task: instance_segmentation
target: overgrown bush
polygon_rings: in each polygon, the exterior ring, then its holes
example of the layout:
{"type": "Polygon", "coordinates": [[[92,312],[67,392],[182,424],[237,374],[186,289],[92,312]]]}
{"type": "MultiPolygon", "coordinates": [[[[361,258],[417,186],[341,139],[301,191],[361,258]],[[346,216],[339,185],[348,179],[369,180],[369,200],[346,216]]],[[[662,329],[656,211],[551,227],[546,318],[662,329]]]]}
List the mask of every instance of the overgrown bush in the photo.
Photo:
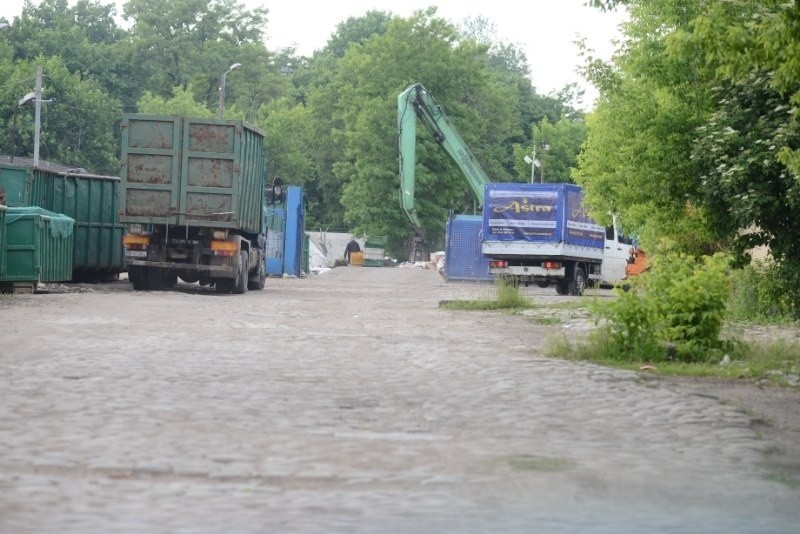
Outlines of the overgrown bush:
{"type": "Polygon", "coordinates": [[[795,269],[790,269],[772,262],[755,262],[742,269],[734,271],[732,278],[732,288],[728,309],[730,318],[745,321],[772,322],[776,321],[793,320],[800,318],[800,273],[795,269]]]}
{"type": "Polygon", "coordinates": [[[684,254],[668,253],[654,259],[651,270],[639,277],[631,291],[617,290],[619,299],[596,305],[595,310],[606,321],[594,341],[603,343],[609,352],[606,357],[644,361],[677,360],[687,362],[707,361],[730,349],[731,343],[720,338],[725,317],[726,303],[730,290],[728,271],[730,262],[728,256],[721,254],[696,258],[684,254]]]}

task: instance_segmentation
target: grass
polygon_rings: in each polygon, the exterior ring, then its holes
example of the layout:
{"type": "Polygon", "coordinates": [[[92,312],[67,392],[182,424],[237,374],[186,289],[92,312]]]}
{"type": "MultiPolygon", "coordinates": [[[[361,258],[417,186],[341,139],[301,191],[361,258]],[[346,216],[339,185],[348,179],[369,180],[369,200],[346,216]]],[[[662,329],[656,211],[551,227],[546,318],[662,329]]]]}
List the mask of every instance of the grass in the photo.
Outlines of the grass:
{"type": "MultiPolygon", "coordinates": [[[[781,385],[800,385],[800,341],[785,340],[737,342],[733,351],[726,360],[722,355],[706,362],[690,363],[663,360],[662,354],[651,359],[644,357],[625,358],[612,350],[611,344],[598,333],[587,339],[569,339],[564,335],[548,338],[546,350],[548,355],[570,360],[590,361],[611,367],[639,371],[645,369],[664,376],[712,377],[728,379],[757,379],[781,385]]],[[[518,288],[498,281],[496,299],[452,301],[440,301],[440,308],[452,310],[480,310],[484,311],[503,310],[515,312],[527,309],[535,309],[544,313],[548,310],[589,311],[595,299],[576,299],[548,304],[536,304],[521,294],[518,288]]],[[[545,326],[554,326],[563,322],[563,314],[547,315],[537,313],[527,316],[531,322],[545,326]]],[[[761,323],[730,322],[726,329],[739,334],[749,326],[754,326],[761,323]]]]}
{"type": "Polygon", "coordinates": [[[440,308],[452,310],[510,310],[527,309],[537,307],[533,302],[520,293],[519,289],[498,279],[495,285],[496,289],[496,297],[493,301],[489,299],[481,300],[441,301],[439,304],[440,308]]]}
{"type": "Polygon", "coordinates": [[[800,343],[783,340],[764,342],[739,342],[734,355],[712,361],[693,363],[662,361],[654,361],[642,358],[623,359],[619,354],[609,352],[610,345],[606,344],[601,335],[593,336],[589,339],[573,341],[562,335],[549,338],[546,350],[548,355],[564,359],[589,361],[611,367],[639,371],[644,369],[666,376],[712,377],[728,379],[757,379],[780,385],[790,385],[797,386],[800,382],[800,343]]]}

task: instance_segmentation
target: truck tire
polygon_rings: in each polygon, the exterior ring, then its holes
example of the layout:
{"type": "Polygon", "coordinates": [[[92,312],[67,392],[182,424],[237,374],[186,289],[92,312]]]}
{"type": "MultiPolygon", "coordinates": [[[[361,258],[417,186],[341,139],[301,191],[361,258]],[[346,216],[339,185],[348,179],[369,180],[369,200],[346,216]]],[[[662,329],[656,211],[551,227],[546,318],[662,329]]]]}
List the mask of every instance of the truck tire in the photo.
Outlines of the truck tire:
{"type": "Polygon", "coordinates": [[[229,279],[218,278],[213,280],[215,292],[220,293],[230,293],[233,286],[233,281],[229,279]]]}
{"type": "Polygon", "coordinates": [[[559,295],[567,295],[569,294],[569,290],[568,283],[560,280],[555,283],[556,293],[559,295]]]}
{"type": "Polygon", "coordinates": [[[244,251],[240,251],[239,256],[238,272],[232,290],[233,294],[245,294],[248,288],[248,254],[244,251]]]}
{"type": "Polygon", "coordinates": [[[146,280],[147,288],[151,290],[162,290],[173,287],[177,282],[177,275],[169,273],[159,269],[151,268],[145,268],[143,271],[143,278],[146,280]]]}
{"type": "Polygon", "coordinates": [[[142,268],[138,266],[130,266],[128,269],[128,278],[131,283],[134,290],[137,291],[147,290],[148,288],[145,275],[142,268]]]}
{"type": "MultiPolygon", "coordinates": [[[[256,274],[250,276],[248,282],[248,286],[247,286],[249,290],[257,290],[259,291],[264,289],[265,285],[266,276],[264,263],[261,260],[258,265],[256,274]]],[[[261,257],[263,261],[263,255],[261,257]]]]}
{"type": "Polygon", "coordinates": [[[568,284],[568,289],[569,295],[576,296],[581,296],[586,288],[587,284],[587,279],[584,271],[582,267],[576,266],[568,284]]]}

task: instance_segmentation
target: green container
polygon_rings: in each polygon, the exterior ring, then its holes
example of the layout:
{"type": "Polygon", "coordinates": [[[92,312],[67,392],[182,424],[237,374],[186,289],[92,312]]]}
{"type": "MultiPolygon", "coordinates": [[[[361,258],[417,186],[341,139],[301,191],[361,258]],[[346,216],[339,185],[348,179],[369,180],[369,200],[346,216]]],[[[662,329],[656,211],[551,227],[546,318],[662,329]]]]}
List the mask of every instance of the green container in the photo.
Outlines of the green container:
{"type": "Polygon", "coordinates": [[[215,120],[168,116],[130,114],[123,117],[122,132],[122,185],[124,193],[121,198],[120,221],[126,223],[227,228],[256,233],[262,230],[262,208],[266,171],[263,132],[241,121],[215,120]]]}
{"type": "Polygon", "coordinates": [[[0,250],[0,284],[9,285],[20,283],[28,283],[34,285],[39,282],[48,282],[69,281],[72,276],[74,222],[72,218],[37,207],[8,207],[5,213],[3,244],[0,250]]]}
{"type": "Polygon", "coordinates": [[[39,167],[9,164],[0,162],[0,197],[5,194],[7,205],[11,207],[37,206],[50,211],[63,214],[75,220],[74,232],[73,277],[80,279],[103,278],[109,275],[114,275],[126,270],[121,242],[125,227],[118,220],[118,210],[120,178],[92,174],[41,161],[39,167]]]}
{"type": "Polygon", "coordinates": [[[4,250],[3,249],[3,245],[5,241],[5,217],[7,209],[5,205],[0,204],[0,251],[4,250]]]}
{"type": "Polygon", "coordinates": [[[384,264],[384,258],[385,252],[384,248],[387,240],[386,236],[371,236],[366,239],[364,247],[364,261],[363,265],[366,267],[382,267],[384,264]]]}

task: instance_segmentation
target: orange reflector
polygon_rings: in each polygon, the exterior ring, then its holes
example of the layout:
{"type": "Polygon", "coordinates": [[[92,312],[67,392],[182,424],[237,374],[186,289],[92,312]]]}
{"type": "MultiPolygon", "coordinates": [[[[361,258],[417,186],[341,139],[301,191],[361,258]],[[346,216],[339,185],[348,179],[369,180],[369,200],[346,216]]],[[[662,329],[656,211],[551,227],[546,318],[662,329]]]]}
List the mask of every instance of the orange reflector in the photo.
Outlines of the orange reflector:
{"type": "Polygon", "coordinates": [[[211,241],[211,250],[215,252],[224,252],[233,253],[238,252],[239,248],[238,243],[234,241],[211,241]]]}
{"type": "Polygon", "coordinates": [[[148,246],[150,240],[150,236],[144,235],[136,235],[128,234],[123,237],[123,244],[126,248],[132,245],[148,246]]]}
{"type": "Polygon", "coordinates": [[[542,266],[546,269],[551,269],[555,270],[556,269],[560,269],[562,265],[558,262],[554,262],[549,261],[542,263],[542,266]]]}

